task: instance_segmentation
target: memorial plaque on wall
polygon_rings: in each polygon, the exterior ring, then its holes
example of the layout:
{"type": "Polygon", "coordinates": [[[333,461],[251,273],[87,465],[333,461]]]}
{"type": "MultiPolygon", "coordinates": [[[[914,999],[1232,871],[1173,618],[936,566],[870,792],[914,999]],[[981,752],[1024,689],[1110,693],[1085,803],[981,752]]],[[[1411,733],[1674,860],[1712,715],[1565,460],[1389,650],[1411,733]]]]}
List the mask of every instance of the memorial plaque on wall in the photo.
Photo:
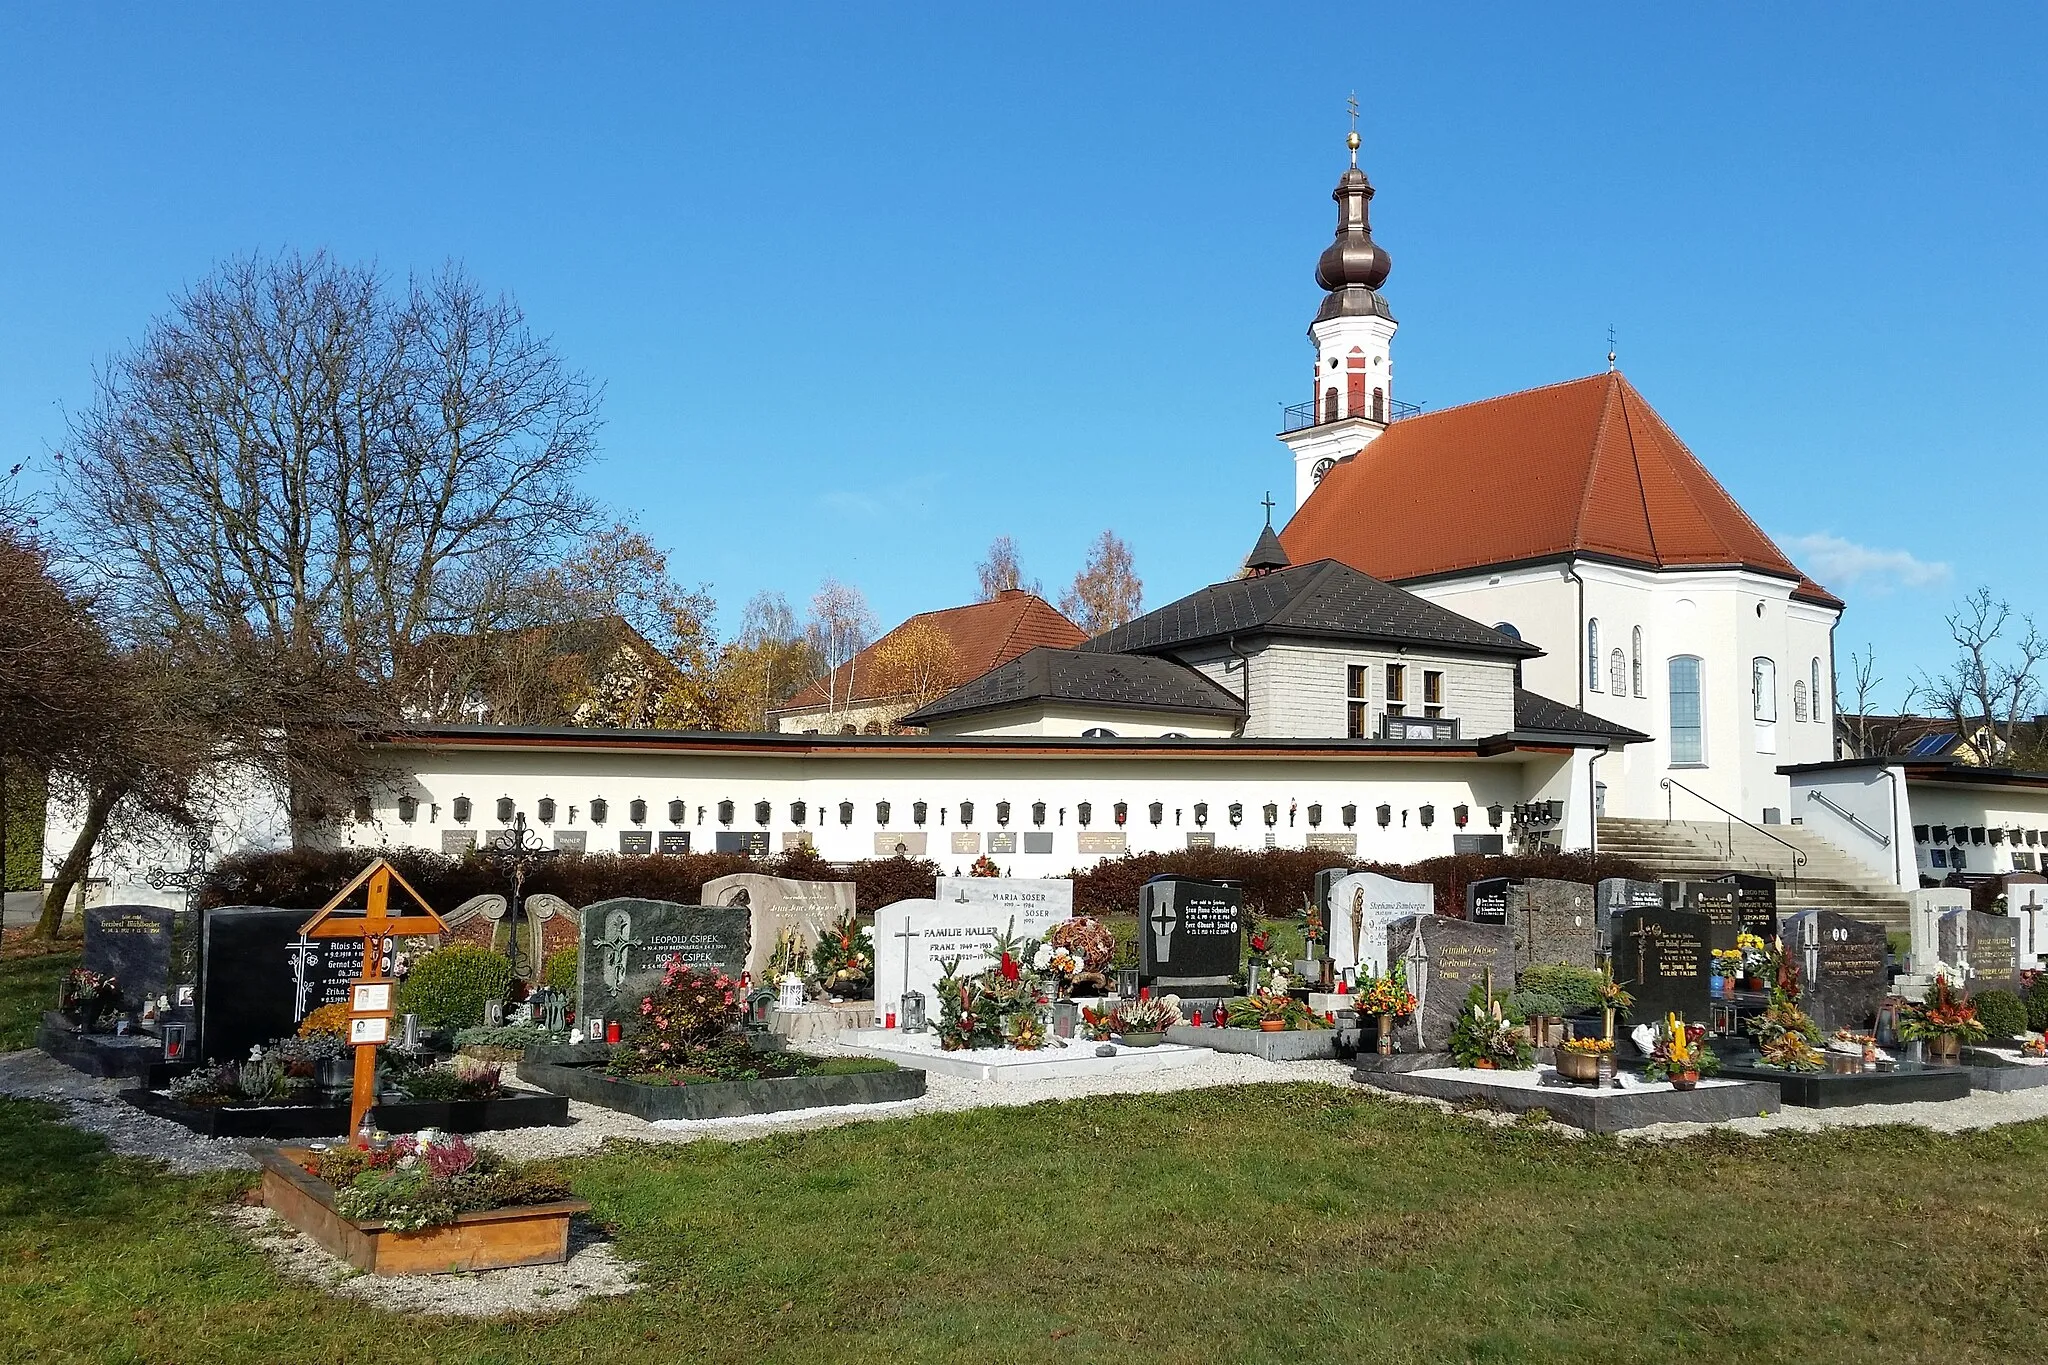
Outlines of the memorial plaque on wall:
{"type": "Polygon", "coordinates": [[[688,854],[691,850],[691,832],[686,830],[664,830],[659,833],[658,844],[660,853],[672,855],[688,854]]]}
{"type": "Polygon", "coordinates": [[[1084,832],[1077,833],[1077,853],[1083,855],[1105,855],[1120,854],[1127,851],[1127,837],[1123,831],[1084,832]]]}
{"type": "Polygon", "coordinates": [[[1357,835],[1348,833],[1312,833],[1307,836],[1306,847],[1311,850],[1353,856],[1357,854],[1357,835]]]}
{"type": "Polygon", "coordinates": [[[1502,926],[1507,923],[1508,894],[1511,888],[1519,883],[1514,879],[1502,877],[1477,880],[1467,884],[1467,918],[1470,922],[1502,926]]]}
{"type": "Polygon", "coordinates": [[[764,830],[751,830],[743,831],[721,830],[714,833],[714,850],[720,853],[741,853],[757,857],[767,857],[771,851],[769,833],[764,830]]]}
{"type": "Polygon", "coordinates": [[[554,848],[563,851],[584,852],[587,848],[587,830],[557,830],[554,837],[554,848]]]}
{"type": "Polygon", "coordinates": [[[1028,854],[1050,854],[1054,852],[1054,834],[1050,831],[1028,831],[1023,833],[1023,853],[1028,854]]]}
{"type": "Polygon", "coordinates": [[[978,855],[981,851],[980,833],[969,831],[954,831],[951,835],[950,845],[952,853],[956,855],[978,855]]]}
{"type": "Polygon", "coordinates": [[[999,831],[988,834],[988,853],[993,854],[1015,854],[1017,850],[1017,836],[1015,832],[1007,831],[999,831]]]}
{"type": "Polygon", "coordinates": [[[460,857],[477,847],[477,831],[458,829],[440,831],[440,851],[445,855],[460,857]]]}
{"type": "Polygon", "coordinates": [[[1457,855],[1471,854],[1482,855],[1500,855],[1504,853],[1504,836],[1497,834],[1453,834],[1453,853],[1457,855]]]}
{"type": "Polygon", "coordinates": [[[1170,990],[1180,987],[1223,986],[1236,976],[1242,960],[1243,926],[1242,891],[1219,883],[1176,878],[1147,882],[1141,889],[1139,933],[1141,982],[1170,990]]]}
{"type": "Polygon", "coordinates": [[[623,854],[645,855],[652,853],[653,843],[652,831],[639,830],[637,831],[621,831],[619,835],[619,851],[623,854]]]}
{"type": "Polygon", "coordinates": [[[907,831],[889,832],[885,831],[874,834],[875,855],[883,857],[923,857],[927,849],[927,834],[922,831],[907,831]]]}
{"type": "Polygon", "coordinates": [[[1637,1000],[1628,1020],[1632,1023],[1654,1022],[1673,1012],[1686,1022],[1702,1023],[1707,1021],[1711,991],[1710,978],[1709,922],[1704,914],[1682,909],[1637,909],[1618,917],[1612,929],[1612,961],[1615,980],[1637,1000]]]}
{"type": "Polygon", "coordinates": [[[1214,848],[1216,844],[1216,835],[1208,832],[1191,832],[1186,835],[1186,847],[1190,849],[1201,848],[1214,848]]]}

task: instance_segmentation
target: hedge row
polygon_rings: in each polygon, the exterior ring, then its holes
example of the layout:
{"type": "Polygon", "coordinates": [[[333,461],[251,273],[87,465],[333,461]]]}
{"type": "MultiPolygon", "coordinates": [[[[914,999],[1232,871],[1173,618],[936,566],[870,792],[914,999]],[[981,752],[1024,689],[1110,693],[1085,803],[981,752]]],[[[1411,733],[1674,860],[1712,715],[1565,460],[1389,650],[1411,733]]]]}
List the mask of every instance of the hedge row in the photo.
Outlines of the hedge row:
{"type": "MultiPolygon", "coordinates": [[[[1250,913],[1269,919],[1297,918],[1309,900],[1317,871],[1340,866],[1436,885],[1438,913],[1462,918],[1467,883],[1490,876],[1545,877],[1588,882],[1611,876],[1656,880],[1652,872],[1627,860],[1571,854],[1448,856],[1403,866],[1352,861],[1315,851],[1194,849],[1173,852],[1127,855],[1072,873],[1078,914],[1135,914],[1143,882],[1162,873],[1240,881],[1250,913]]],[[[895,858],[831,865],[807,848],[762,861],[735,854],[632,855],[567,853],[553,860],[528,880],[528,893],[551,893],[579,906],[622,895],[697,904],[703,883],[729,873],[749,870],[802,880],[850,880],[857,885],[857,908],[868,913],[901,900],[933,897],[940,867],[932,861],[895,858]]],[[[370,855],[365,849],[248,854],[225,859],[209,876],[199,900],[202,906],[241,904],[318,908],[361,869],[370,855]]],[[[436,910],[449,910],[478,894],[505,891],[505,878],[472,854],[461,859],[417,850],[388,850],[386,857],[436,910]]]]}

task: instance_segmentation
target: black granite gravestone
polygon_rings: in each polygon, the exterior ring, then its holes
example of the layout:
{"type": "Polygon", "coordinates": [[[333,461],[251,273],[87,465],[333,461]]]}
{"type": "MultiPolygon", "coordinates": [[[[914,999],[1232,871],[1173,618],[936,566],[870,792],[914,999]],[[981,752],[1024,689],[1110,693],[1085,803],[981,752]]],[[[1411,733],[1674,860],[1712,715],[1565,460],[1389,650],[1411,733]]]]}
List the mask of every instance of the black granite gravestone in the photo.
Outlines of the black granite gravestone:
{"type": "Polygon", "coordinates": [[[1942,913],[1938,929],[1939,955],[1944,962],[1966,966],[1969,991],[1984,989],[2015,990],[2018,984],[2017,920],[1963,908],[1942,913]]]}
{"type": "Polygon", "coordinates": [[[1228,989],[1234,981],[1242,959],[1244,924],[1242,891],[1234,885],[1184,878],[1161,878],[1141,887],[1139,934],[1141,983],[1180,993],[1228,989]]]}
{"type": "Polygon", "coordinates": [[[1617,918],[1613,930],[1612,962],[1615,980],[1636,999],[1629,1017],[1631,1024],[1654,1022],[1673,1012],[1686,1022],[1704,1023],[1709,1015],[1711,959],[1708,945],[1709,923],[1704,914],[1682,909],[1647,908],[1632,910],[1617,918]]]}
{"type": "Polygon", "coordinates": [[[1597,964],[1598,941],[1594,888],[1587,884],[1548,878],[1528,878],[1510,889],[1507,900],[1507,926],[1514,939],[1516,968],[1538,965],[1563,964],[1591,969],[1597,964]]]}
{"type": "Polygon", "coordinates": [[[1800,1006],[1827,1032],[1842,1028],[1866,1032],[1873,1026],[1878,1009],[1889,991],[1886,932],[1882,926],[1831,911],[1808,911],[1788,916],[1784,924],[1787,950],[1798,954],[1802,975],[1800,1006]]]}
{"type": "Polygon", "coordinates": [[[1396,1027],[1396,1045],[1405,1052],[1441,1052],[1448,1046],[1450,1034],[1472,988],[1483,984],[1490,973],[1496,995],[1505,995],[1513,986],[1513,951],[1510,932],[1504,927],[1458,920],[1438,915],[1417,915],[1394,921],[1387,929],[1389,961],[1404,964],[1408,986],[1417,999],[1417,1012],[1396,1027]]]}
{"type": "Polygon", "coordinates": [[[169,995],[174,911],[168,907],[143,905],[108,905],[88,908],[85,913],[82,967],[112,976],[118,985],[124,1010],[138,1010],[147,999],[169,995]]]}
{"type": "Polygon", "coordinates": [[[1755,935],[1768,943],[1779,933],[1777,883],[1774,878],[1744,873],[1731,873],[1721,879],[1735,885],[1737,893],[1737,925],[1739,932],[1755,935]]]}
{"type": "Polygon", "coordinates": [[[1619,878],[1606,878],[1596,885],[1596,923],[1604,946],[1612,946],[1611,928],[1615,917],[1628,910],[1661,908],[1666,904],[1665,883],[1619,878]]]}
{"type": "Polygon", "coordinates": [[[304,1015],[318,1006],[348,999],[348,985],[362,969],[362,949],[358,940],[307,940],[298,930],[314,914],[313,910],[239,906],[214,908],[203,912],[199,992],[199,1055],[215,1061],[245,1058],[251,1047],[292,1033],[304,1015]]]}
{"type": "Polygon", "coordinates": [[[629,1034],[637,1023],[639,1002],[659,985],[669,959],[678,957],[694,971],[719,971],[737,981],[745,969],[751,941],[751,911],[745,906],[696,906],[638,898],[619,898],[596,903],[581,910],[580,926],[578,1022],[587,1030],[615,1018],[629,1034]]]}
{"type": "Polygon", "coordinates": [[[1717,879],[1705,881],[1688,881],[1666,884],[1677,896],[1671,907],[1701,914],[1708,922],[1708,948],[1734,949],[1741,927],[1737,887],[1731,882],[1717,879]]]}
{"type": "Polygon", "coordinates": [[[1507,922],[1509,896],[1512,888],[1520,884],[1518,879],[1500,877],[1475,880],[1467,885],[1467,919],[1474,923],[1504,926],[1507,922]]]}

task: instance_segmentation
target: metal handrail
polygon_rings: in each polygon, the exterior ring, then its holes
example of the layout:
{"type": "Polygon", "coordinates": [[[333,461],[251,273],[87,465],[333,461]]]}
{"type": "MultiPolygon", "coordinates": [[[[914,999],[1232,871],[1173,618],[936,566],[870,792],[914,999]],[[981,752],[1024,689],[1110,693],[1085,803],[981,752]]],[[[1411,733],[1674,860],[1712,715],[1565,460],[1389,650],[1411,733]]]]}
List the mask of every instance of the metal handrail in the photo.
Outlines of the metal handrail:
{"type": "Polygon", "coordinates": [[[1818,802],[1879,843],[1881,847],[1890,848],[1892,841],[1891,836],[1869,825],[1853,813],[1818,790],[1808,789],[1809,799],[1818,802]]]}
{"type": "MultiPolygon", "coordinates": [[[[1369,413],[1361,412],[1344,413],[1334,420],[1323,416],[1323,408],[1315,401],[1283,407],[1283,435],[1350,417],[1368,417],[1369,413]]],[[[1387,424],[1422,412],[1422,405],[1391,398],[1386,400],[1383,417],[1370,418],[1387,424]]]]}
{"type": "Polygon", "coordinates": [[[1799,868],[1808,861],[1803,851],[1790,842],[1772,833],[1768,829],[1734,813],[1713,800],[1675,780],[1667,777],[1660,780],[1659,784],[1667,793],[1667,824],[1675,819],[1672,813],[1672,789],[1683,790],[1729,818],[1728,855],[1731,861],[1736,858],[1732,830],[1733,824],[1738,822],[1787,848],[1793,853],[1792,880],[1796,883],[1799,868]]]}

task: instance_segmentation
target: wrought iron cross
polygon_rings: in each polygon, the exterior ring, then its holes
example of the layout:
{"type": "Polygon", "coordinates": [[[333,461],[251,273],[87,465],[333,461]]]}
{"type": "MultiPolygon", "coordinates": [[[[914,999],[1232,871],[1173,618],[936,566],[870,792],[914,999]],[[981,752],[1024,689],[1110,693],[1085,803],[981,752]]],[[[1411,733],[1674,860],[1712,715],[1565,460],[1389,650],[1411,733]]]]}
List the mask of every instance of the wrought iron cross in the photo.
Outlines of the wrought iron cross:
{"type": "Polygon", "coordinates": [[[1265,509],[1265,524],[1270,530],[1271,524],[1271,513],[1276,505],[1268,489],[1261,503],[1265,509]]]}
{"type": "Polygon", "coordinates": [[[537,834],[527,827],[524,812],[516,815],[513,827],[502,832],[480,854],[482,859],[511,877],[511,895],[508,909],[509,937],[506,956],[515,963],[519,963],[519,921],[524,914],[523,889],[527,876],[558,856],[560,850],[546,847],[537,834]]]}
{"type": "Polygon", "coordinates": [[[1357,128],[1357,122],[1359,114],[1359,104],[1354,90],[1348,96],[1346,101],[1350,123],[1350,131],[1355,133],[1357,128]]]}

